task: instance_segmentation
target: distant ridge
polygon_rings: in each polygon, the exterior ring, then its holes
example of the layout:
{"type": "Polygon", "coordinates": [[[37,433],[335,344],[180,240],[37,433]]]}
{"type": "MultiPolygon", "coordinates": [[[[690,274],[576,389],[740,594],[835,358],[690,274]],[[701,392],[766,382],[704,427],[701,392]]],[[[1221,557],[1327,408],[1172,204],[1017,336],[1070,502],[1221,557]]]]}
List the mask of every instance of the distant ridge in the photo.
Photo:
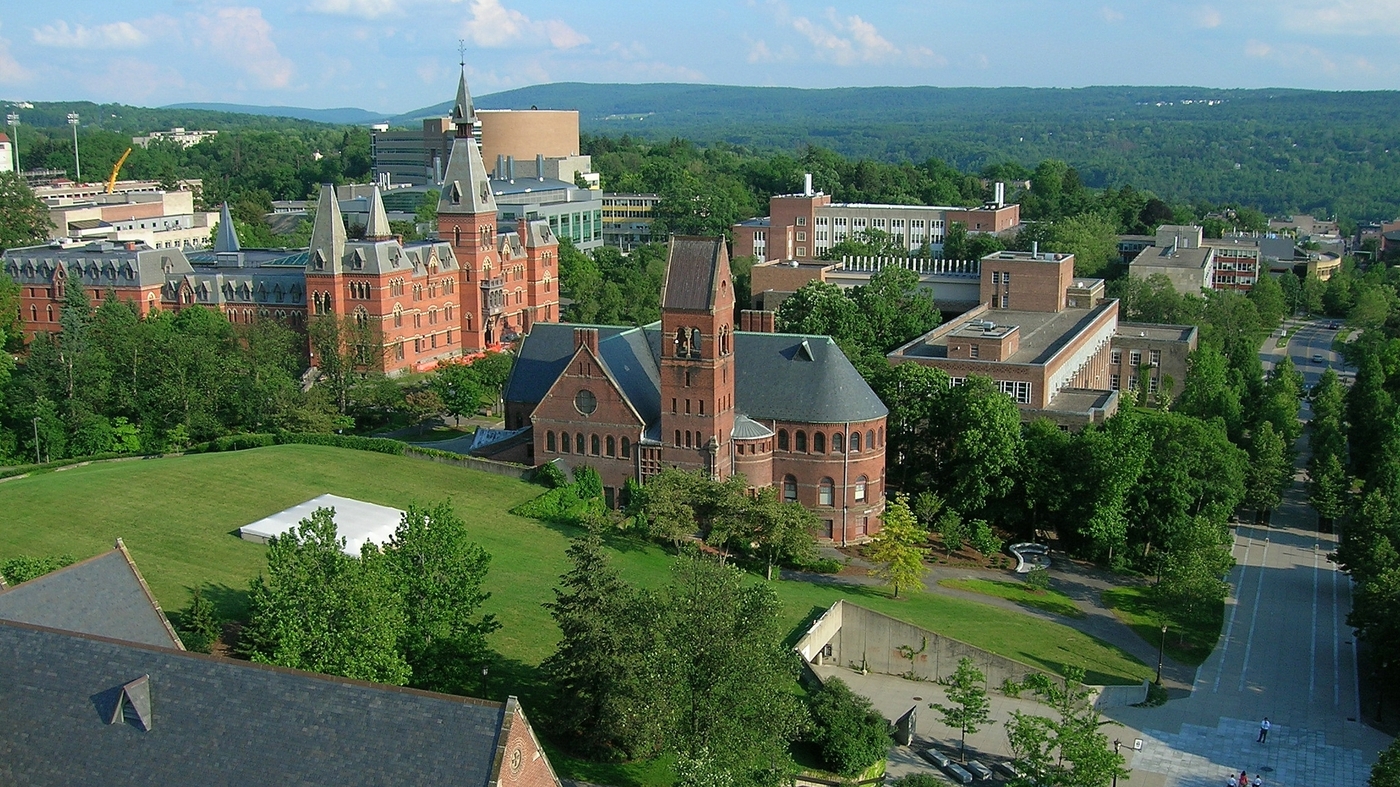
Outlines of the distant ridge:
{"type": "Polygon", "coordinates": [[[194,102],[166,105],[163,109],[193,109],[253,115],[290,118],[330,124],[351,125],[363,125],[390,120],[390,115],[352,107],[320,109],[284,106],[266,106],[220,103],[205,103],[194,102]]]}

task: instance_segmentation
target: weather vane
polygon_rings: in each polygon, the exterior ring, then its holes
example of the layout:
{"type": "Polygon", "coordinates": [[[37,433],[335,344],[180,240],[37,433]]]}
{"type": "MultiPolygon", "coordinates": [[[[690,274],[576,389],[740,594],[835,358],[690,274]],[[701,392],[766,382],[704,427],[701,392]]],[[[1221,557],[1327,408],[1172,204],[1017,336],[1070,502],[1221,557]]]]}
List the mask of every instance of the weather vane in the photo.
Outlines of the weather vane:
{"type": "Polygon", "coordinates": [[[459,64],[463,69],[465,66],[465,52],[466,48],[464,39],[459,39],[459,64]]]}

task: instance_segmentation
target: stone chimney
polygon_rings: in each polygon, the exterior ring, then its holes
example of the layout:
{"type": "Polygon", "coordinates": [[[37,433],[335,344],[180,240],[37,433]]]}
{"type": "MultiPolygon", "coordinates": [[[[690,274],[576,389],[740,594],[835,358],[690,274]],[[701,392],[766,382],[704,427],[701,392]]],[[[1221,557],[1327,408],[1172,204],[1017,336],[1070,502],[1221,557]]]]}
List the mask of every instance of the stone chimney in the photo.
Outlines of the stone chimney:
{"type": "Polygon", "coordinates": [[[775,320],[775,312],[763,310],[740,310],[740,330],[748,332],[776,333],[775,320]]]}

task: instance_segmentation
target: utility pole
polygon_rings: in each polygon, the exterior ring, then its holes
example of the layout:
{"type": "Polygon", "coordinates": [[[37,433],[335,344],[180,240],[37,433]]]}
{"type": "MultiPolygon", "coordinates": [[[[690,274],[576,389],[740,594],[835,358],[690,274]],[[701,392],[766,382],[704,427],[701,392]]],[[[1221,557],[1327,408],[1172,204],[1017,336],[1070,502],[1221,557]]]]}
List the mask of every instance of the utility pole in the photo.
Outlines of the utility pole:
{"type": "Polygon", "coordinates": [[[73,130],[73,146],[75,162],[75,182],[82,183],[79,155],[77,130],[78,132],[79,117],[78,113],[68,113],[67,117],[67,121],[73,130]]]}
{"type": "Polygon", "coordinates": [[[1163,655],[1165,639],[1168,627],[1165,623],[1161,627],[1161,639],[1159,643],[1159,654],[1156,677],[1156,684],[1161,687],[1161,679],[1163,663],[1163,655]]]}
{"type": "Polygon", "coordinates": [[[38,415],[33,418],[33,423],[35,438],[36,464],[42,464],[40,458],[40,449],[38,425],[40,418],[38,415]]]}
{"type": "Polygon", "coordinates": [[[20,155],[18,137],[18,127],[20,123],[20,119],[18,113],[9,113],[7,116],[7,122],[12,131],[14,148],[14,170],[17,176],[21,172],[20,161],[20,155]]]}

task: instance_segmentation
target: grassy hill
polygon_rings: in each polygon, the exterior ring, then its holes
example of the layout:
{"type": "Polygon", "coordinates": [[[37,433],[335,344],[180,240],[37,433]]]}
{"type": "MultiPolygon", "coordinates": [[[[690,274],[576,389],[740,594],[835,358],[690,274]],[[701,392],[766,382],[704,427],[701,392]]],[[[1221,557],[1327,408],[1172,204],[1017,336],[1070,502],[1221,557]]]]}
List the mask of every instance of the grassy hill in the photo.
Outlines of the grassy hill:
{"type": "MultiPolygon", "coordinates": [[[[248,582],[263,567],[265,547],[238,539],[236,528],[325,492],[402,508],[413,502],[451,500],[477,540],[494,556],[487,585],[494,595],[487,606],[504,624],[491,641],[502,656],[532,667],[552,651],[558,633],[542,606],[566,565],[564,553],[572,533],[505,512],[540,492],[538,486],[460,468],[399,457],[316,446],[289,445],[241,452],[94,464],[0,483],[0,509],[7,512],[0,530],[0,557],[69,553],[80,559],[110,548],[115,538],[122,536],[163,606],[174,611],[184,607],[194,586],[211,585],[225,615],[242,614],[248,582]]],[[[793,629],[841,597],[1051,670],[1066,662],[1085,665],[1097,681],[1134,681],[1147,674],[1146,668],[1127,655],[1065,627],[980,604],[926,594],[897,603],[878,590],[784,581],[775,583],[784,605],[785,624],[793,629]]],[[[644,586],[658,586],[666,581],[670,556],[655,546],[617,537],[610,544],[626,577],[644,586]]]]}

